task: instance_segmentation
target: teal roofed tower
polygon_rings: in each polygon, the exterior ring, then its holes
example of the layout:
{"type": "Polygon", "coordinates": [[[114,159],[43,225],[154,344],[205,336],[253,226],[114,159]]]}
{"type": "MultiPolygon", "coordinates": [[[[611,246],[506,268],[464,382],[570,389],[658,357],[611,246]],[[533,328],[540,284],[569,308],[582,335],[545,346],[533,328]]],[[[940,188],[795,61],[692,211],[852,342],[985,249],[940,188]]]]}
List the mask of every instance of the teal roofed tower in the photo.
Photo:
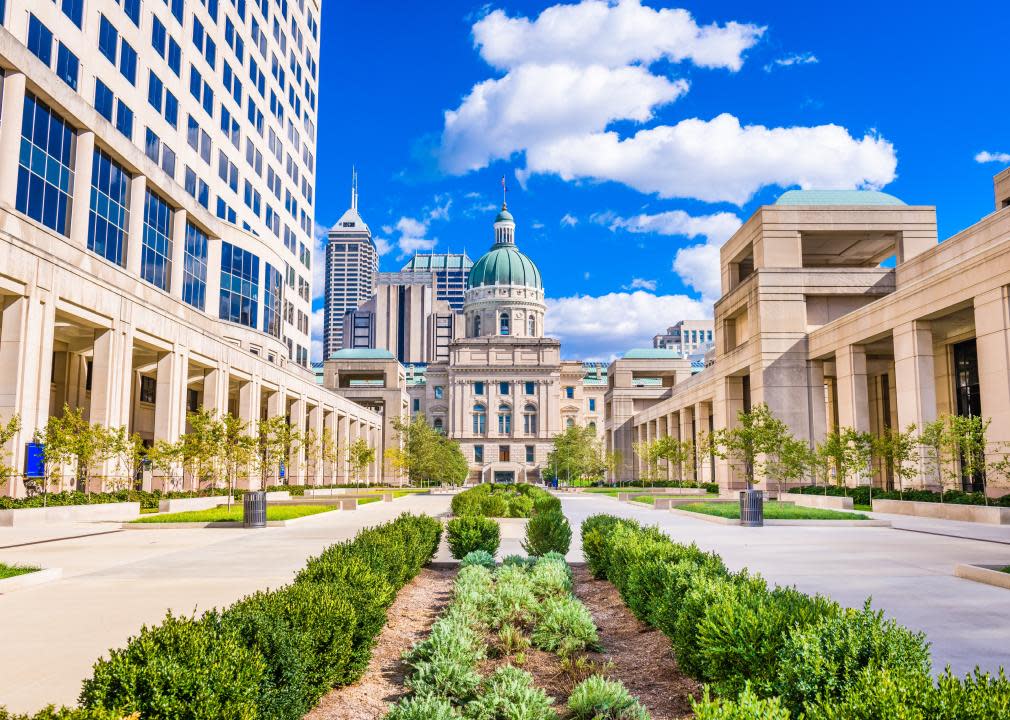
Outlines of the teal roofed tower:
{"type": "Polygon", "coordinates": [[[517,249],[514,239],[515,221],[504,202],[495,220],[495,242],[491,249],[475,262],[467,278],[467,288],[500,285],[517,285],[531,287],[542,290],[542,278],[539,270],[530,258],[517,249]]]}

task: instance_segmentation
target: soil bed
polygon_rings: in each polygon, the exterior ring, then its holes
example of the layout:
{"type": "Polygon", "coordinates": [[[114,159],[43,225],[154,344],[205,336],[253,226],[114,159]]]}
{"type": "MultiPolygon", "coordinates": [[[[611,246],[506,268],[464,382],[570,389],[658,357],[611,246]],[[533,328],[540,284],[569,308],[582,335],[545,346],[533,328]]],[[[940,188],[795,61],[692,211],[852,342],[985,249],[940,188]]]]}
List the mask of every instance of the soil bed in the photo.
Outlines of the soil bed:
{"type": "Polygon", "coordinates": [[[380,634],[367,669],[360,680],[355,684],[334,690],[324,696],[317,707],[306,716],[304,720],[376,720],[384,716],[390,706],[407,693],[403,685],[406,668],[401,661],[402,653],[427,636],[433,623],[443,611],[451,598],[452,582],[456,574],[456,569],[439,569],[425,568],[415,579],[401,590],[388,612],[388,621],[380,634]]]}

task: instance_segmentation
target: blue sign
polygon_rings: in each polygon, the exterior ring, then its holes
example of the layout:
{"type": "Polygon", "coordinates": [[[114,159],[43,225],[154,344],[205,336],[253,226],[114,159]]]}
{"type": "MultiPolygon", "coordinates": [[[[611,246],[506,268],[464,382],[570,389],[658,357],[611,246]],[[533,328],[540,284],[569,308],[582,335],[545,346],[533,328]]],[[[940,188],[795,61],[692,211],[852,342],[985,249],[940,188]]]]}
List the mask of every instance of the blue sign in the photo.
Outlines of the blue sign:
{"type": "Polygon", "coordinates": [[[285,465],[283,462],[279,464],[279,478],[283,478],[282,479],[286,477],[286,470],[285,465]]]}
{"type": "Polygon", "coordinates": [[[33,442],[26,443],[25,468],[25,477],[30,478],[41,478],[45,477],[45,464],[42,444],[33,442]]]}

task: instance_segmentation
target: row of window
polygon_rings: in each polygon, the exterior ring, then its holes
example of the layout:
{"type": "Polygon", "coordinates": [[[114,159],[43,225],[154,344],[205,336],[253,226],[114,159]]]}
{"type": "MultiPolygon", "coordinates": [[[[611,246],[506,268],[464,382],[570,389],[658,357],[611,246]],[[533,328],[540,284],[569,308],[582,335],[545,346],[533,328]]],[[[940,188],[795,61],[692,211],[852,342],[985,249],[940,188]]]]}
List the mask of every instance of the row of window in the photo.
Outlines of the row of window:
{"type": "MultiPolygon", "coordinates": [[[[507,462],[511,461],[511,447],[507,445],[500,445],[498,448],[498,460],[501,462],[507,462]]],[[[473,445],[474,463],[485,463],[485,449],[483,445],[473,445]]],[[[531,445],[525,445],[525,462],[531,464],[535,462],[535,446],[531,445]]]]}
{"type": "MultiPolygon", "coordinates": [[[[502,336],[509,336],[511,333],[511,315],[505,311],[499,314],[498,330],[498,334],[502,336]]],[[[527,334],[530,336],[536,336],[536,321],[535,316],[531,315],[527,318],[527,334]]],[[[473,336],[480,337],[482,328],[480,315],[475,315],[473,322],[473,336]]]]}
{"type": "MultiPolygon", "coordinates": [[[[479,402],[473,406],[472,417],[472,433],[482,435],[487,433],[487,407],[479,402]]],[[[512,425],[513,411],[511,406],[502,403],[498,409],[497,419],[498,433],[507,435],[512,433],[512,425]]],[[[536,407],[532,405],[526,405],[523,409],[523,433],[529,435],[536,434],[538,430],[538,412],[536,407]]]]}

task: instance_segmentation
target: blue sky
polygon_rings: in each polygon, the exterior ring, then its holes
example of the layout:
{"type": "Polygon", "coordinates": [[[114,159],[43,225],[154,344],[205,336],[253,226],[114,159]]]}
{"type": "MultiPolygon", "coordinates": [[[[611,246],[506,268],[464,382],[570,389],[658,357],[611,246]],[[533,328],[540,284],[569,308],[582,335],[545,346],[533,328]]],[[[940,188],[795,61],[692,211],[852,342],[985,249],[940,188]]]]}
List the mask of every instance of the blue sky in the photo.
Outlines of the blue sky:
{"type": "Polygon", "coordinates": [[[403,0],[395,2],[323,2],[316,220],[321,230],[331,226],[348,206],[351,165],[359,170],[360,210],[382,249],[381,270],[397,270],[414,250],[467,251],[474,260],[487,249],[502,176],[507,178],[518,244],[541,268],[549,301],[548,332],[562,339],[564,356],[605,359],[638,345],[681,317],[708,315],[716,288],[718,245],[761,204],[772,202],[787,187],[879,187],[911,204],[937,205],[941,239],[952,235],[993,210],[991,176],[1010,163],[1010,156],[979,163],[978,153],[1010,153],[1007,94],[999,91],[1005,39],[990,2],[918,3],[911,12],[901,3],[613,2],[425,3],[403,0]]]}

